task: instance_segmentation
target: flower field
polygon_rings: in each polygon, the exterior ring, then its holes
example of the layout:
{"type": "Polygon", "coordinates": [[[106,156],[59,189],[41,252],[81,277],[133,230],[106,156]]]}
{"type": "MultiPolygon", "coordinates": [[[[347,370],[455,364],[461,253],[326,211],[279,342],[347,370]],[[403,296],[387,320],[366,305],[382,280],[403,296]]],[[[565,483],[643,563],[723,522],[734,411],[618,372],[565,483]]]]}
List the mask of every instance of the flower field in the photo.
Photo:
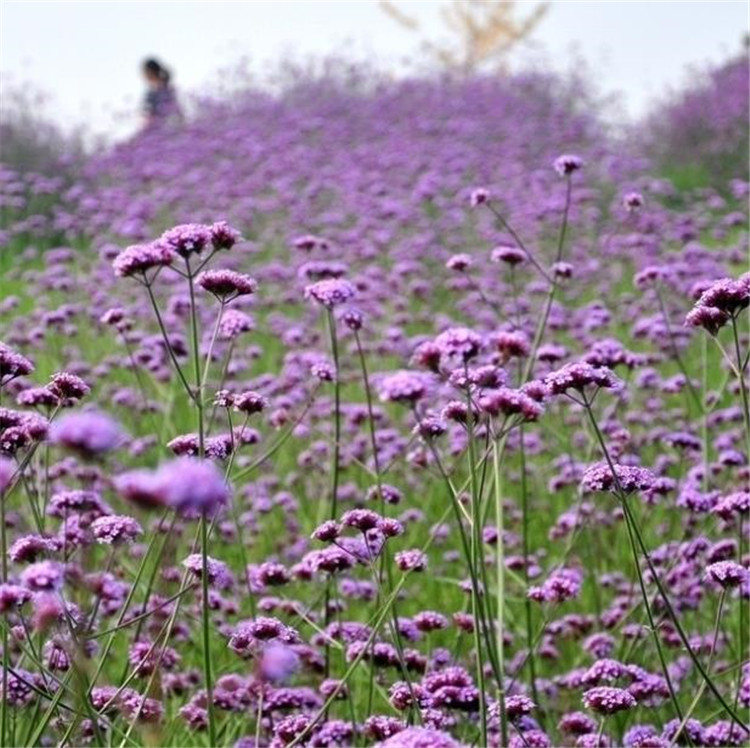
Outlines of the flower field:
{"type": "MultiPolygon", "coordinates": [[[[750,741],[750,554],[749,258],[747,165],[722,152],[722,181],[693,190],[662,179],[638,137],[616,141],[575,83],[528,73],[508,78],[348,85],[312,79],[278,95],[250,93],[206,106],[202,115],[175,128],[160,126],[52,176],[3,168],[0,249],[0,620],[3,658],[0,745],[456,748],[460,746],[627,746],[631,748],[747,745],[750,741]]],[[[715,144],[700,145],[693,131],[673,138],[710,162],[715,144]]],[[[675,128],[700,106],[701,89],[674,108],[675,128]]],[[[747,110],[747,76],[731,69],[731,89],[747,110]]],[[[716,132],[747,131],[723,118],[716,132]]]]}

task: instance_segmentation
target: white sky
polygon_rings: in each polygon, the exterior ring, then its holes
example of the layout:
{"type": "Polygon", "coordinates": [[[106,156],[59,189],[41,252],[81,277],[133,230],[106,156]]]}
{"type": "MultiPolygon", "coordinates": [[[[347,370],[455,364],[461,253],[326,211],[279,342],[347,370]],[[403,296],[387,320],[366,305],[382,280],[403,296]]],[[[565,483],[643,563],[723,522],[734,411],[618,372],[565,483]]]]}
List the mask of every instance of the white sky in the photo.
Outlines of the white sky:
{"type": "MultiPolygon", "coordinates": [[[[373,0],[324,0],[208,2],[153,0],[148,2],[0,0],[0,67],[5,81],[27,82],[53,95],[47,111],[67,124],[84,121],[95,131],[112,131],[114,113],[121,115],[117,131],[136,126],[138,105],[143,89],[138,66],[144,56],[157,56],[174,70],[176,83],[181,90],[196,90],[214,78],[216,71],[243,56],[249,56],[254,70],[263,71],[272,61],[289,56],[322,55],[344,49],[356,57],[373,59],[395,68],[417,52],[418,38],[389,19],[373,0]]],[[[636,117],[657,97],[686,79],[688,65],[720,60],[739,49],[742,36],[750,31],[750,0],[553,0],[551,8],[524,51],[513,56],[514,65],[542,56],[552,67],[570,67],[576,59],[584,60],[605,92],[622,92],[626,112],[636,117]]],[[[439,17],[440,0],[401,0],[399,6],[421,20],[425,31],[438,38],[443,32],[439,17]]]]}

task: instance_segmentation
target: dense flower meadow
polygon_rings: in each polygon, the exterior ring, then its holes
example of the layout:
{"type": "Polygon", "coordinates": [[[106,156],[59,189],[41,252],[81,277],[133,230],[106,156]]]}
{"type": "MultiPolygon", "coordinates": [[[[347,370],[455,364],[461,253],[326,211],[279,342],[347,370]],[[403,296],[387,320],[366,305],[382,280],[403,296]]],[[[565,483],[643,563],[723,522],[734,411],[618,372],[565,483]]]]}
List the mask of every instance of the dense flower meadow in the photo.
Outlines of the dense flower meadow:
{"type": "Polygon", "coordinates": [[[456,748],[460,746],[669,748],[750,744],[749,577],[750,478],[748,185],[743,166],[720,188],[680,194],[641,155],[612,142],[574,84],[531,74],[501,81],[409,82],[353,90],[318,80],[280,95],[242,95],[179,127],[157,127],[88,161],[72,178],[3,171],[0,265],[0,618],[3,657],[0,745],[456,748]]]}

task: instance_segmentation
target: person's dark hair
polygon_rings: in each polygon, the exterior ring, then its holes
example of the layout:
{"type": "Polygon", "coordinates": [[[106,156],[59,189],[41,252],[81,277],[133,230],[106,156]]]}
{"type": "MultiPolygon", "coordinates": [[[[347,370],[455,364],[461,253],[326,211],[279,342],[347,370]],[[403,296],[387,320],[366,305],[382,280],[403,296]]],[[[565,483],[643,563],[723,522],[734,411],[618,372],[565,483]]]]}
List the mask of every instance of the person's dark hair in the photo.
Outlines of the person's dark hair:
{"type": "Polygon", "coordinates": [[[143,69],[147,72],[157,77],[166,84],[169,84],[171,77],[169,70],[165,67],[155,58],[148,58],[143,63],[143,69]]]}

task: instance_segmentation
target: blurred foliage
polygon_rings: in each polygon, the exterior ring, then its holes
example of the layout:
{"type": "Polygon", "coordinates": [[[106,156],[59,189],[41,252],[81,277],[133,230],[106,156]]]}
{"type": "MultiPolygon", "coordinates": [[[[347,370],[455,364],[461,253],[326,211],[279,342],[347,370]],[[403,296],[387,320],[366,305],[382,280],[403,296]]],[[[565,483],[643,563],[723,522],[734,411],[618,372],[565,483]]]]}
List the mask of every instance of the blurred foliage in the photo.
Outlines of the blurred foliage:
{"type": "Polygon", "coordinates": [[[27,85],[14,83],[4,78],[2,82],[2,94],[0,98],[0,160],[5,166],[22,173],[32,172],[49,176],[61,176],[71,174],[84,158],[84,137],[82,127],[66,133],[45,113],[46,96],[27,85]]]}
{"type": "Polygon", "coordinates": [[[637,137],[645,142],[649,154],[661,172],[671,180],[678,189],[689,189],[709,185],[725,191],[732,179],[748,179],[750,166],[749,140],[750,132],[750,70],[747,41],[741,53],[721,64],[702,70],[694,71],[687,86],[671,95],[662,106],[655,108],[639,128],[637,137]]]}

